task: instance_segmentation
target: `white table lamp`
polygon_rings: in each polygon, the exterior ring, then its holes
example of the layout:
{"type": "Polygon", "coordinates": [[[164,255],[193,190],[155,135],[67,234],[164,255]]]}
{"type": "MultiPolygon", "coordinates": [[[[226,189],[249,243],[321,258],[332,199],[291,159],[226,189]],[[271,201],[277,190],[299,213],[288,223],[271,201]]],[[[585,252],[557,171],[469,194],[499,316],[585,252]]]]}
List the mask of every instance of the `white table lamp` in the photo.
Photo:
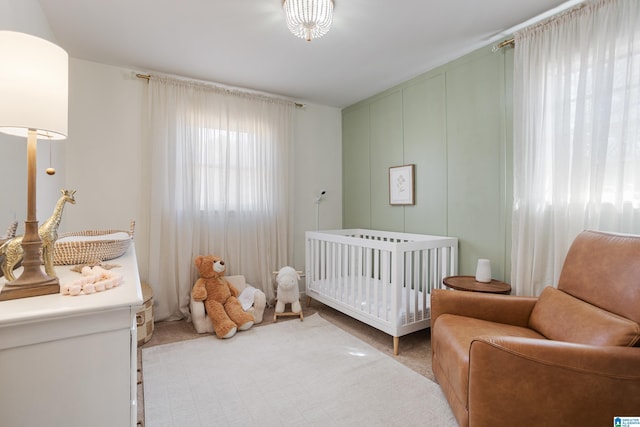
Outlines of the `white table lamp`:
{"type": "Polygon", "coordinates": [[[26,34],[9,31],[0,31],[0,132],[27,138],[27,216],[22,244],[24,252],[22,264],[23,272],[16,280],[7,283],[0,294],[0,300],[13,299],[60,292],[58,278],[49,276],[42,271],[42,259],[41,255],[42,241],[38,233],[38,223],[36,215],[36,167],[37,139],[65,139],[67,135],[68,121],[68,55],[63,49],[48,41],[26,34]]]}

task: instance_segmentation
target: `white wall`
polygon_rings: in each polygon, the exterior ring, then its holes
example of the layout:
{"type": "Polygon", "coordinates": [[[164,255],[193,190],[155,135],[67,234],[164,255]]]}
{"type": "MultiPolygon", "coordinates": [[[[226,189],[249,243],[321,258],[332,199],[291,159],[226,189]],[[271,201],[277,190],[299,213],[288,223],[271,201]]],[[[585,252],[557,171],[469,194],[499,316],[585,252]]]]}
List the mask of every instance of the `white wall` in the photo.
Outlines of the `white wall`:
{"type": "MultiPolygon", "coordinates": [[[[0,199],[0,236],[3,236],[10,223],[17,220],[19,224],[18,234],[22,234],[24,222],[26,218],[27,191],[26,138],[22,138],[0,134],[0,182],[3,190],[0,199]]],[[[37,0],[0,0],[0,30],[7,30],[27,33],[56,43],[55,38],[37,0]]],[[[52,176],[46,175],[44,171],[49,165],[49,148],[54,167],[64,151],[64,141],[57,141],[52,144],[47,141],[38,141],[37,170],[37,218],[42,222],[51,215],[64,181],[64,175],[59,173],[52,176]]]]}
{"type": "MultiPolygon", "coordinates": [[[[147,275],[146,268],[148,257],[148,186],[142,160],[143,127],[146,110],[146,81],[136,77],[133,71],[72,58],[70,69],[70,127],[66,155],[66,182],[68,187],[76,190],[77,205],[66,211],[67,224],[73,224],[73,229],[114,228],[127,228],[130,219],[136,219],[136,245],[142,277],[147,275]]],[[[341,115],[340,109],[310,104],[295,111],[294,240],[294,267],[300,270],[304,270],[304,231],[315,228],[316,214],[315,195],[322,189],[327,190],[327,198],[320,204],[320,228],[340,228],[342,215],[341,204],[341,115]]]]}
{"type": "Polygon", "coordinates": [[[54,43],[56,42],[49,25],[38,1],[36,0],[0,0],[0,29],[22,32],[46,39],[54,43]]]}
{"type": "MultiPolygon", "coordinates": [[[[148,172],[144,170],[143,150],[147,84],[146,80],[137,78],[134,71],[72,58],[70,66],[70,86],[69,137],[66,148],[66,186],[76,190],[77,205],[65,210],[67,228],[76,230],[109,228],[126,229],[131,218],[136,220],[135,242],[142,280],[147,278],[148,246],[148,172]]],[[[308,105],[295,113],[295,125],[294,240],[294,264],[297,269],[304,270],[304,231],[315,228],[315,213],[314,194],[322,189],[327,189],[327,199],[321,204],[321,228],[341,228],[341,111],[336,108],[314,105],[308,105]]]]}
{"type": "Polygon", "coordinates": [[[309,104],[304,107],[296,109],[295,122],[295,165],[294,216],[295,220],[294,245],[294,267],[298,270],[304,271],[305,259],[304,232],[308,230],[316,230],[316,215],[319,211],[319,229],[337,229],[342,227],[342,162],[341,109],[309,104]],[[315,199],[322,190],[326,190],[326,198],[320,202],[318,211],[315,199]]]}
{"type": "Polygon", "coordinates": [[[70,64],[69,135],[66,146],[66,188],[76,190],[76,205],[68,208],[65,213],[67,232],[91,229],[129,229],[130,220],[136,220],[135,241],[139,264],[143,269],[147,262],[148,240],[146,216],[148,212],[143,184],[142,155],[143,129],[146,101],[146,80],[136,79],[134,71],[72,58],[70,64]]]}
{"type": "MultiPolygon", "coordinates": [[[[142,280],[147,278],[148,248],[148,171],[144,170],[143,150],[146,109],[147,81],[135,77],[135,71],[74,58],[70,58],[69,103],[69,139],[51,144],[52,165],[57,171],[56,175],[48,176],[43,172],[49,165],[49,142],[38,143],[38,218],[41,223],[50,216],[62,188],[76,189],[76,205],[65,207],[60,232],[91,229],[128,229],[130,220],[136,219],[135,242],[142,280]]],[[[315,194],[324,189],[328,196],[320,206],[320,228],[340,228],[342,219],[341,184],[341,111],[336,108],[309,104],[295,112],[294,185],[294,259],[290,262],[299,270],[304,270],[304,231],[316,228],[315,194]]],[[[0,200],[0,236],[12,220],[20,221],[20,234],[26,214],[26,140],[0,135],[0,180],[6,190],[0,200]]],[[[0,0],[0,28],[29,33],[56,42],[37,0],[0,0]]]]}

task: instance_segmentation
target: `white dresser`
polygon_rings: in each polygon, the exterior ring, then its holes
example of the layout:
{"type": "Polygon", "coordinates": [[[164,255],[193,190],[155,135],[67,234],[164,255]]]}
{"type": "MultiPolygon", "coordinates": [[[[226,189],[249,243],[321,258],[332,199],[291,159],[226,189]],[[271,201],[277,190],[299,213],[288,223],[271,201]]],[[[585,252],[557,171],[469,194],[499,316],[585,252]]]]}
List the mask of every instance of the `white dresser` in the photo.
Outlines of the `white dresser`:
{"type": "MultiPolygon", "coordinates": [[[[113,270],[124,276],[124,283],[116,288],[88,295],[73,296],[49,295],[0,302],[0,425],[11,426],[119,427],[136,425],[137,409],[136,385],[137,351],[135,314],[143,302],[134,245],[122,256],[106,262],[122,266],[113,270]]],[[[56,271],[62,285],[81,275],[70,271],[71,266],[57,266],[56,271]]],[[[2,276],[0,285],[4,286],[5,280],[2,276]]]]}

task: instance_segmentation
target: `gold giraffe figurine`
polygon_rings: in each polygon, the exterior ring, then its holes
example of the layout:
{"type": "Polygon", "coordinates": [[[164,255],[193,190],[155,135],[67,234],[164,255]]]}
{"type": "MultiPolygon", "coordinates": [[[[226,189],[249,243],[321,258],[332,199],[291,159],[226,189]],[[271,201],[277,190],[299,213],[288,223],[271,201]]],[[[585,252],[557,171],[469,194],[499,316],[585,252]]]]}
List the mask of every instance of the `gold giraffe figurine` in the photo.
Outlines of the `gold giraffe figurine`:
{"type": "MultiPolygon", "coordinates": [[[[51,217],[44,222],[38,229],[38,233],[42,242],[42,255],[44,262],[46,274],[53,277],[55,273],[53,261],[54,246],[58,236],[57,230],[61,220],[65,203],[75,204],[75,200],[74,195],[77,190],[61,190],[62,195],[56,204],[54,211],[51,217]]],[[[18,236],[4,243],[0,248],[0,255],[5,255],[4,259],[0,267],[7,281],[14,281],[13,269],[23,256],[22,240],[24,236],[18,236]]]]}

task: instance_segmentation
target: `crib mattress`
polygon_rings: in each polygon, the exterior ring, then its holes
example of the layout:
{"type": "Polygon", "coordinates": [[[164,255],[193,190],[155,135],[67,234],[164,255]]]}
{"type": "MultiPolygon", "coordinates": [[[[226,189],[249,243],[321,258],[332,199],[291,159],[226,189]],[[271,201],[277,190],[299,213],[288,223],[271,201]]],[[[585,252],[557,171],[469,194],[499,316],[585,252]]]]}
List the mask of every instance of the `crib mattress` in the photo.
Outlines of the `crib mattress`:
{"type": "MultiPolygon", "coordinates": [[[[315,280],[308,285],[308,289],[351,309],[383,321],[393,322],[392,300],[391,296],[392,286],[377,279],[344,277],[340,279],[329,279],[315,280]]],[[[419,321],[430,320],[430,294],[423,295],[423,292],[402,288],[394,325],[399,326],[408,325],[419,321]]]]}

